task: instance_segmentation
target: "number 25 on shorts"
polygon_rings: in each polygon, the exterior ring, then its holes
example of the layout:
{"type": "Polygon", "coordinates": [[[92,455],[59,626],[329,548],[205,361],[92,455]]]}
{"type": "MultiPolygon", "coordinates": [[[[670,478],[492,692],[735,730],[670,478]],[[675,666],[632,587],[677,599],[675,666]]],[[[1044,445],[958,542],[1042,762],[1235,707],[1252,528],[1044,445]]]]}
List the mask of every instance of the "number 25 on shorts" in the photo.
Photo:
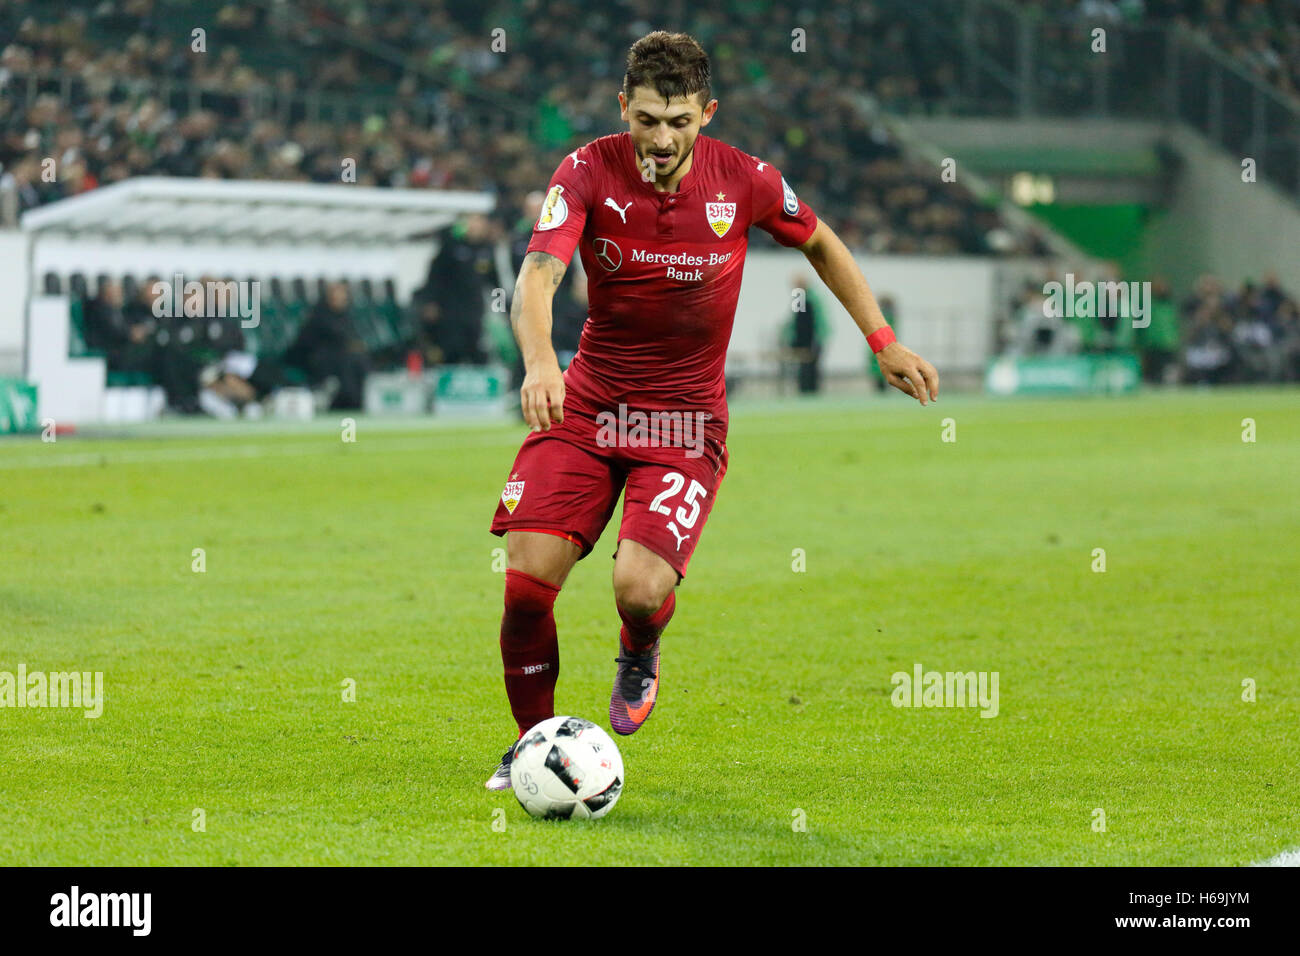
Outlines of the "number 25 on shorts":
{"type": "MultiPolygon", "coordinates": [[[[683,529],[690,529],[695,525],[700,513],[699,499],[707,494],[706,488],[693,478],[683,499],[683,505],[690,508],[689,514],[683,506],[676,509],[675,520],[683,529]]],[[[654,498],[649,505],[649,510],[674,518],[672,509],[664,503],[666,499],[676,496],[685,485],[686,479],[681,473],[669,472],[661,479],[670,486],[654,498]]]]}

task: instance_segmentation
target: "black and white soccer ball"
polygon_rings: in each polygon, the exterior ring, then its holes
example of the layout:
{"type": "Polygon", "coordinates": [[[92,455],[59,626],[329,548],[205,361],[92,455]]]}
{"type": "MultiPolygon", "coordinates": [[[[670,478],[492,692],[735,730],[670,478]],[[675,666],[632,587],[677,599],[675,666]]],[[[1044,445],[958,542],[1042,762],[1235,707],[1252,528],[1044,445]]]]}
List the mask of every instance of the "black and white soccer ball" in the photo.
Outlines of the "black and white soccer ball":
{"type": "Polygon", "coordinates": [[[585,719],[568,716],[555,716],[535,725],[516,743],[511,762],[511,782],[517,799],[530,815],[544,819],[599,818],[611,811],[621,794],[624,778],[623,758],[613,740],[597,725],[585,719]]]}

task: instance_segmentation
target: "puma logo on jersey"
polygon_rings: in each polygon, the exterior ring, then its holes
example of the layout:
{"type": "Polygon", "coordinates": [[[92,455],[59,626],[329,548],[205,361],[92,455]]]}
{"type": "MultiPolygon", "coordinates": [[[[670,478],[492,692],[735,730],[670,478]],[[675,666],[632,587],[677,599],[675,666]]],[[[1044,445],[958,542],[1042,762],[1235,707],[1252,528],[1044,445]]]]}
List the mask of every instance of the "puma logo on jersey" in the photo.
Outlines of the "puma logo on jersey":
{"type": "Polygon", "coordinates": [[[668,530],[672,532],[677,540],[677,550],[680,551],[681,546],[690,536],[689,534],[683,535],[679,534],[676,524],[670,521],[667,525],[668,530]]]}
{"type": "Polygon", "coordinates": [[[611,197],[606,197],[605,201],[605,205],[613,209],[618,212],[623,223],[626,224],[625,211],[632,203],[632,201],[628,201],[625,206],[620,207],[615,203],[611,197]]]}
{"type": "Polygon", "coordinates": [[[579,163],[590,165],[584,160],[577,159],[577,149],[567,156],[573,163],[573,169],[576,169],[579,163]]]}
{"type": "Polygon", "coordinates": [[[767,164],[761,160],[757,165],[757,171],[762,172],[764,168],[767,164]]]}

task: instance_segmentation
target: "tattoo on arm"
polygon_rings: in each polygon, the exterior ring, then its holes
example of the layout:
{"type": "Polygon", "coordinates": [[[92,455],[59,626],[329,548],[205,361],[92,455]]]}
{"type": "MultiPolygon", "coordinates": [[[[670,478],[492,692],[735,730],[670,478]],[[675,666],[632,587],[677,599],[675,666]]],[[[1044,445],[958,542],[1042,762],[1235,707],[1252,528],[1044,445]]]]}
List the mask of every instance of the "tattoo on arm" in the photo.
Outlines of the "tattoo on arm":
{"type": "Polygon", "coordinates": [[[555,256],[545,252],[535,251],[526,255],[517,280],[511,305],[510,319],[512,328],[517,328],[517,322],[522,310],[521,286],[524,275],[534,269],[541,270],[550,276],[552,293],[557,289],[562,280],[567,268],[565,264],[555,256]]]}
{"type": "Polygon", "coordinates": [[[552,280],[552,287],[557,289],[566,271],[566,265],[556,257],[548,253],[542,252],[531,252],[525,258],[525,263],[531,262],[535,268],[543,269],[549,272],[552,280]]]}

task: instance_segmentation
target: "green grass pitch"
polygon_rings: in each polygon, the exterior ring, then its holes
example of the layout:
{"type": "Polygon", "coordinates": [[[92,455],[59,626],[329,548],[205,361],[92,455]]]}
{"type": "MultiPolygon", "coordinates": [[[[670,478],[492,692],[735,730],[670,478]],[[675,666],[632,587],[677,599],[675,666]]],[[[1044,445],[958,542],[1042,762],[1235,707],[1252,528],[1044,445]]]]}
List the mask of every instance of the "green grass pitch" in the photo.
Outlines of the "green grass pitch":
{"type": "MultiPolygon", "coordinates": [[[[356,443],[342,443],[336,421],[288,432],[264,425],[110,440],[0,442],[0,671],[103,671],[106,701],[98,720],[61,708],[0,708],[0,864],[1194,864],[1249,864],[1300,844],[1299,778],[1300,392],[1229,390],[1114,399],[997,401],[948,395],[927,409],[903,399],[734,405],[729,470],[664,640],[662,691],[654,716],[634,738],[620,738],[627,788],[610,816],[594,823],[532,821],[512,797],[481,787],[512,735],[496,647],[503,585],[486,528],[522,433],[521,426],[392,426],[361,419],[356,443]],[[920,663],[926,670],[999,672],[999,714],[989,720],[975,708],[895,708],[890,675],[920,663]],[[956,442],[941,441],[943,419],[955,420],[956,442]],[[1242,441],[1244,418],[1256,421],[1257,441],[1242,441]],[[191,570],[200,547],[207,571],[191,570]]],[[[556,606],[562,660],[556,707],[606,725],[617,625],[609,581],[617,515],[595,553],[577,566],[556,606]]]]}

